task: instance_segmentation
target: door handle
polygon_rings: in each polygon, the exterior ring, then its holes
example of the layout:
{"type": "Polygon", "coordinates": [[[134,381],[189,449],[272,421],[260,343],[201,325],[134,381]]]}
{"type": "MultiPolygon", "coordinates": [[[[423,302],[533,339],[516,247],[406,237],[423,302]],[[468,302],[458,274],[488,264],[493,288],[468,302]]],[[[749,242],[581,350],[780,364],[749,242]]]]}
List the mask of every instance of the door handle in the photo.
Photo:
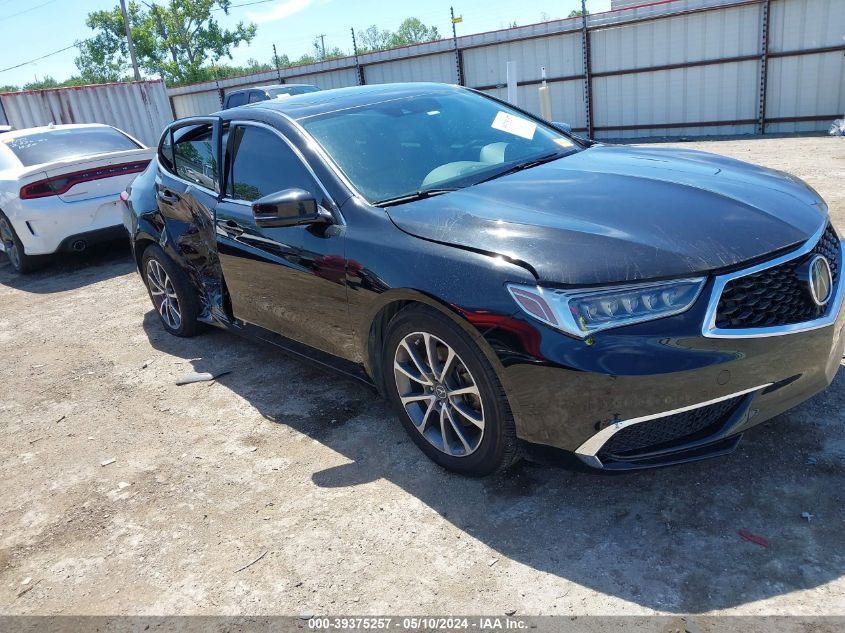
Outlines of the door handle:
{"type": "Polygon", "coordinates": [[[170,191],[166,189],[162,188],[157,190],[157,197],[161,200],[167,203],[174,204],[178,202],[178,197],[170,191]]]}

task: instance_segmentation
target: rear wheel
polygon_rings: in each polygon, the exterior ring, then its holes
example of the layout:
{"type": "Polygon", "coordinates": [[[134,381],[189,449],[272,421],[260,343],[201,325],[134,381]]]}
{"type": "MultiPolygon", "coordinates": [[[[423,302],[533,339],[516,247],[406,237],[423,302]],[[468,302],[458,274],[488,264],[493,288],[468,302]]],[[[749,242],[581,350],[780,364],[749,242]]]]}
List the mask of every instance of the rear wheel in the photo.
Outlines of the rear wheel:
{"type": "Polygon", "coordinates": [[[0,240],[3,244],[5,252],[13,268],[19,273],[26,273],[31,272],[39,268],[42,263],[43,258],[27,255],[24,251],[23,245],[8,218],[0,211],[0,240]]]}
{"type": "Polygon", "coordinates": [[[518,447],[513,419],[502,387],[491,365],[467,333],[445,316],[428,307],[412,307],[401,311],[389,324],[382,359],[385,370],[385,387],[408,433],[420,449],[435,462],[452,471],[471,476],[483,476],[507,467],[518,459],[518,447]]]}
{"type": "Polygon", "coordinates": [[[142,269],[150,297],[162,324],[169,333],[181,337],[191,337],[198,332],[199,301],[197,295],[187,275],[156,245],[150,245],[144,252],[142,259],[142,269]]]}

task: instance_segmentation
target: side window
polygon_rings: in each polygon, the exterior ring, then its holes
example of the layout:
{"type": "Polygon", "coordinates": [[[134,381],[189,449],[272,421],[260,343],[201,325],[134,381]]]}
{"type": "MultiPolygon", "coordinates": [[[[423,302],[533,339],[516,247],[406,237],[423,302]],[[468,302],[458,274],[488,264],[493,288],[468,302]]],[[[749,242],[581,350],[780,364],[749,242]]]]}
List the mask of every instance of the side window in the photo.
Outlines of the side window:
{"type": "Polygon", "coordinates": [[[227,103],[226,107],[231,108],[243,105],[246,103],[247,96],[247,92],[242,91],[232,93],[227,96],[227,103]]]}
{"type": "Polygon", "coordinates": [[[257,90],[252,90],[254,91],[250,91],[249,103],[253,103],[265,100],[267,99],[266,95],[262,92],[257,90]]]}
{"type": "Polygon", "coordinates": [[[168,171],[172,172],[174,171],[173,160],[173,150],[171,142],[171,133],[169,127],[163,135],[159,148],[158,155],[159,162],[162,167],[168,171]]]}
{"type": "Polygon", "coordinates": [[[319,201],[322,197],[321,191],[303,163],[288,145],[275,133],[263,128],[248,126],[239,126],[230,132],[232,138],[231,147],[233,158],[230,163],[227,191],[227,195],[233,199],[251,202],[267,195],[291,188],[300,188],[312,193],[319,201]]]}
{"type": "Polygon", "coordinates": [[[176,174],[187,181],[192,182],[211,190],[217,190],[217,163],[212,142],[212,128],[206,124],[200,126],[183,128],[176,131],[174,141],[174,166],[176,174]]]}

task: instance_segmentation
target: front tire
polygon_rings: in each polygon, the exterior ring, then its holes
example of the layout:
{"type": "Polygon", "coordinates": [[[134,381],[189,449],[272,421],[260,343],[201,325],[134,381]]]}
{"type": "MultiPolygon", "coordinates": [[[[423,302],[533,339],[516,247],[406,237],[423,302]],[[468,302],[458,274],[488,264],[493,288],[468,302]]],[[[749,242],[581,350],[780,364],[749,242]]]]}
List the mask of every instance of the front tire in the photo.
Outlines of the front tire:
{"type": "Polygon", "coordinates": [[[504,392],[495,372],[487,359],[469,335],[446,316],[424,305],[405,308],[395,316],[388,327],[383,350],[384,386],[407,432],[420,449],[432,460],[448,470],[468,476],[484,476],[506,468],[518,460],[518,445],[513,418],[504,392]]]}
{"type": "Polygon", "coordinates": [[[29,255],[25,253],[23,245],[9,219],[0,211],[0,239],[4,246],[4,250],[14,270],[22,275],[36,270],[41,267],[43,258],[29,255]]]}
{"type": "Polygon", "coordinates": [[[199,300],[197,294],[186,273],[171,260],[158,245],[153,244],[146,248],[142,257],[142,270],[147,288],[154,307],[164,328],[172,335],[180,337],[192,337],[197,333],[199,326],[197,319],[199,315],[199,300]]]}

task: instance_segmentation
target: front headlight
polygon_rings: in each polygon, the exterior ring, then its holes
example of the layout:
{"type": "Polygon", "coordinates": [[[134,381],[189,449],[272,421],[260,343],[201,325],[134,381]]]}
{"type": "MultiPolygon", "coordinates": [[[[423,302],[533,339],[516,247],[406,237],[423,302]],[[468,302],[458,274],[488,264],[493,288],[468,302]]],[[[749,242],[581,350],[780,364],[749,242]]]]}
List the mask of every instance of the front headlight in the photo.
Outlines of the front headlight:
{"type": "Polygon", "coordinates": [[[522,310],[534,318],[574,336],[581,338],[586,338],[599,331],[652,320],[679,314],[690,308],[698,297],[705,283],[705,277],[611,287],[567,290],[512,284],[507,286],[510,293],[522,310]]]}

